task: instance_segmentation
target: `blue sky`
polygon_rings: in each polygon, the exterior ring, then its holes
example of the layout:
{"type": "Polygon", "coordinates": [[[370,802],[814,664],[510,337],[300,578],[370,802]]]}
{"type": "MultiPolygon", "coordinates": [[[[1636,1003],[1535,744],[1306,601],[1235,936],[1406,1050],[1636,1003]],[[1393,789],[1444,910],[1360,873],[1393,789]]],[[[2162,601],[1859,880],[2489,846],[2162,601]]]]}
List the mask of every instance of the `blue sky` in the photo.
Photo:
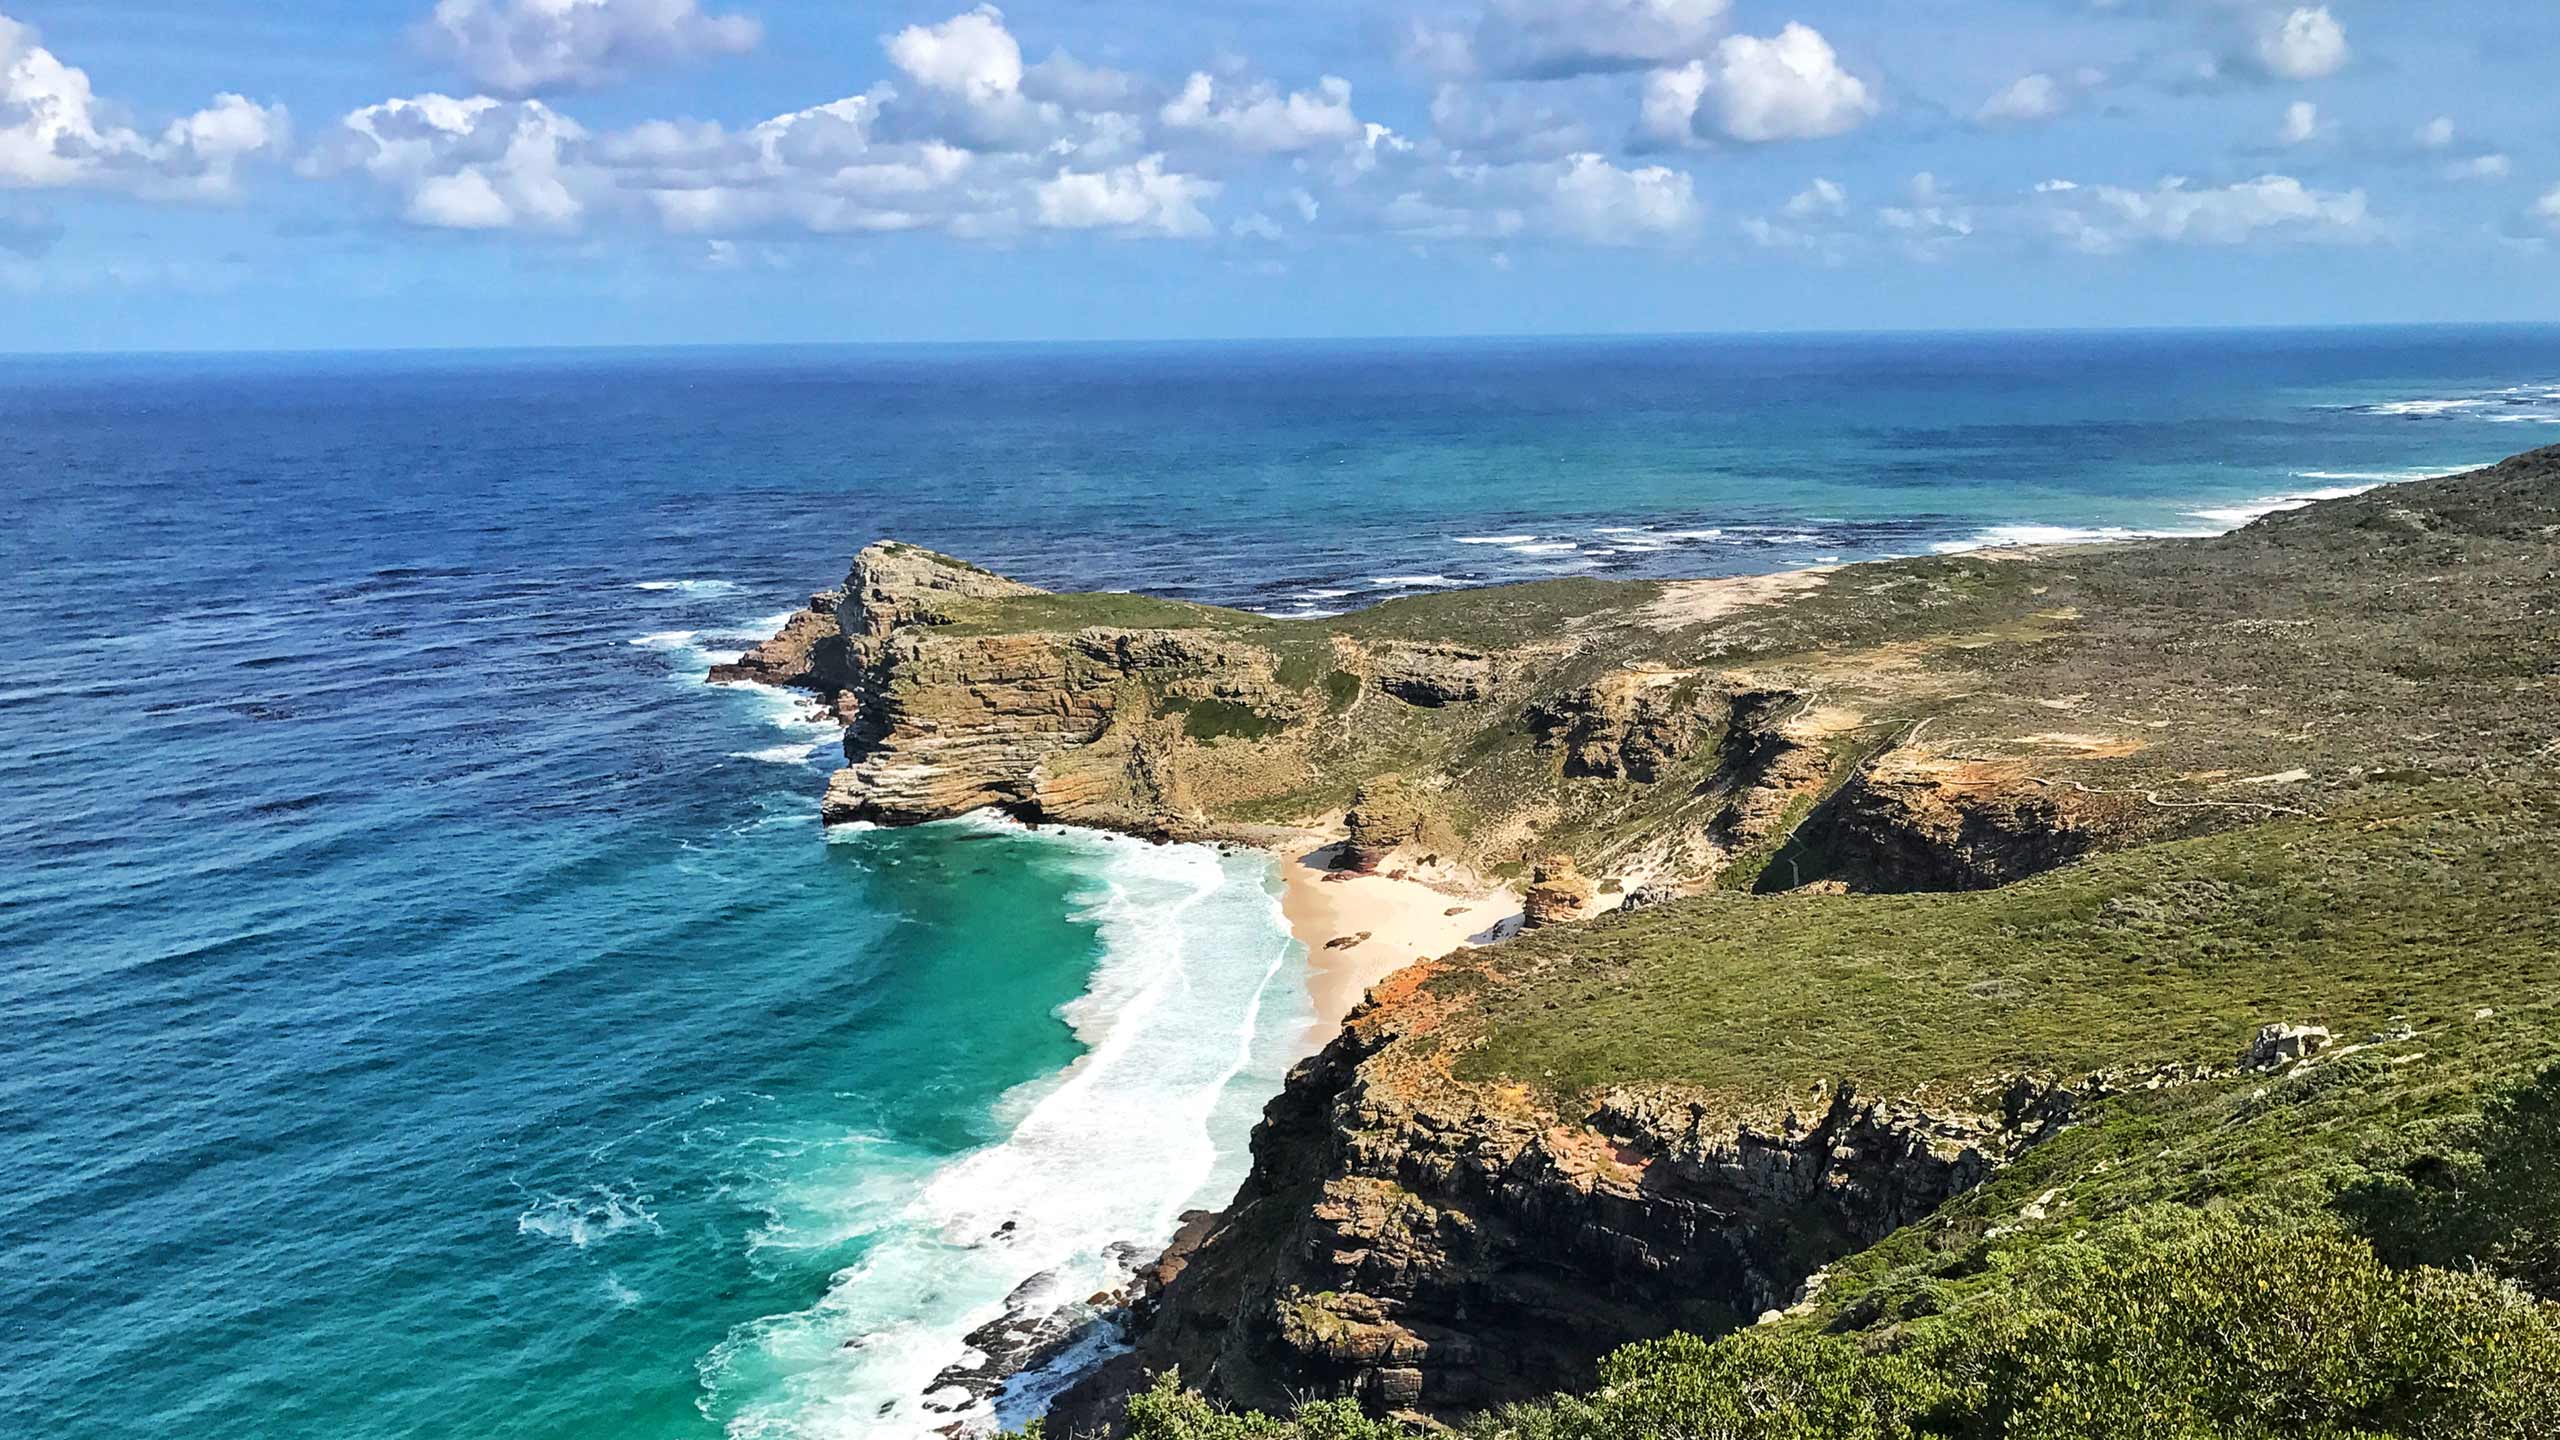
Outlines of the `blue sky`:
{"type": "Polygon", "coordinates": [[[0,350],[1504,333],[2560,319],[2559,6],[2434,0],[1470,0],[856,4],[838,0],[0,0],[0,350]]]}

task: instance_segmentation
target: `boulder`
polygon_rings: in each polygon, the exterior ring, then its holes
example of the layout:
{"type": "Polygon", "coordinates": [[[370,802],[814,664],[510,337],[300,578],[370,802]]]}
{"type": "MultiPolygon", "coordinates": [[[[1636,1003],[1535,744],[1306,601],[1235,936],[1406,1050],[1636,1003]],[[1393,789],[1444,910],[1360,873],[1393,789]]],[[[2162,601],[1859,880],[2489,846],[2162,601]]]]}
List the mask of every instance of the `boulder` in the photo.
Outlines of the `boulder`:
{"type": "Polygon", "coordinates": [[[2330,1043],[2333,1035],[2325,1027],[2272,1023],[2261,1027],[2240,1058],[2240,1067],[2249,1070],[2273,1070],[2316,1054],[2330,1043]]]}
{"type": "Polygon", "coordinates": [[[1542,859],[1533,866],[1531,884],[1524,897],[1524,930],[1580,918],[1593,899],[1593,887],[1576,869],[1570,856],[1555,853],[1542,859]]]}
{"type": "Polygon", "coordinates": [[[1374,872],[1393,851],[1420,838],[1425,818],[1421,804],[1396,775],[1376,777],[1361,786],[1345,819],[1350,835],[1342,850],[1342,868],[1364,873],[1374,872]]]}

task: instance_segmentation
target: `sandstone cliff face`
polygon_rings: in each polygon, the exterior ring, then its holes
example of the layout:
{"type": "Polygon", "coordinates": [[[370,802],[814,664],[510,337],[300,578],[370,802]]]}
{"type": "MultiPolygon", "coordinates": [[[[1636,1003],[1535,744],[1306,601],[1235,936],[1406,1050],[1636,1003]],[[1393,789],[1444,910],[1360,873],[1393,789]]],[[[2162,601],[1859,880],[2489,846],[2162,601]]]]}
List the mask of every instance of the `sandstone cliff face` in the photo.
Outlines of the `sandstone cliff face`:
{"type": "Polygon", "coordinates": [[[1579,874],[1570,856],[1559,853],[1542,858],[1532,869],[1531,883],[1524,896],[1523,929],[1536,929],[1581,918],[1592,902],[1595,893],[1591,883],[1579,874]]]}
{"type": "MultiPolygon", "coordinates": [[[[2062,794],[1954,781],[1923,766],[1867,765],[1836,795],[1862,712],[1826,698],[1878,684],[1863,670],[1850,685],[1648,658],[1667,639],[1652,608],[1601,609],[1560,635],[1540,633],[1511,650],[1111,596],[1058,596],[911,545],[883,541],[860,552],[842,589],[819,593],[774,636],[711,678],[797,686],[825,695],[848,727],[845,762],[825,791],[827,820],[909,824],[991,808],[1030,818],[1192,838],[1235,833],[1248,819],[1330,824],[1350,798],[1347,865],[1372,869],[1399,847],[1424,847],[1482,869],[1522,867],[1559,852],[1586,873],[1635,887],[1696,888],[1745,855],[1763,858],[1809,817],[1831,869],[1859,889],[1963,888],[2005,881],[2066,860],[2107,838],[2115,812],[2062,794]],[[1621,657],[1590,679],[1586,662],[1592,656],[1621,657]],[[1357,796],[1333,787],[1355,775],[1365,783],[1357,796]]],[[[1796,847],[1763,880],[1779,889],[1824,879],[1813,850],[1796,847]]],[[[1576,878],[1535,909],[1536,924],[1583,913],[1589,901],[1576,878]]],[[[1903,667],[1862,705],[1925,696],[1903,667]]]]}
{"type": "Polygon", "coordinates": [[[1587,1382],[1594,1363],[1617,1345],[1682,1329],[1714,1334],[1791,1303],[1820,1267],[1930,1212],[2060,1129],[2087,1101],[2146,1079],[1997,1077],[1960,1096],[1891,1098],[1818,1083],[1791,1102],[1757,1108],[1704,1101],[1672,1088],[1606,1093],[1583,1115],[1559,1117],[1509,1091],[1456,1084],[1433,1074],[1424,1045],[1435,1003],[1408,979],[1296,1072],[1255,1133],[1251,1176],[1143,1316],[1134,1353],[1069,1397],[1057,1415],[1072,1426],[1109,1417],[1118,1394],[1173,1365],[1192,1383],[1244,1405],[1284,1408],[1293,1396],[1350,1396],[1377,1410],[1449,1415],[1587,1382]]]}
{"type": "Polygon", "coordinates": [[[846,596],[841,589],[814,593],[804,608],[792,614],[777,633],[748,651],[736,662],[711,666],[708,678],[713,683],[748,682],[834,694],[854,684],[853,655],[841,627],[839,610],[846,596]]]}

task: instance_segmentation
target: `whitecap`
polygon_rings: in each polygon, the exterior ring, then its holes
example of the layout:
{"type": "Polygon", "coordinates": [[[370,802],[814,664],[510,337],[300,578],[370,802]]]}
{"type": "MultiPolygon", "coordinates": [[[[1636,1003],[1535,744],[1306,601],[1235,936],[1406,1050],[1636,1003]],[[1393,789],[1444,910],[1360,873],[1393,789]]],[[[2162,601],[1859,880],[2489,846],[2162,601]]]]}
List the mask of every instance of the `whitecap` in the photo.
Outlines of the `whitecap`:
{"type": "Polygon", "coordinates": [[[1576,551],[1579,547],[1574,542],[1561,541],[1510,545],[1505,548],[1513,553],[1532,555],[1567,553],[1576,551]]]}
{"type": "MultiPolygon", "coordinates": [[[[1003,1140],[938,1162],[863,1152],[834,1181],[821,1167],[773,1195],[761,1245],[824,1247],[858,1235],[864,1249],[810,1309],[743,1324],[698,1364],[706,1410],[737,1436],[908,1438],[947,1425],[1021,1424],[1063,1383],[1055,1370],[1021,1378],[988,1402],[930,1389],[948,1368],[984,1365],[963,1337],[994,1318],[1079,1317],[1086,1296],[1126,1284],[1134,1261],[1170,1237],[1183,1210],[1223,1199],[1242,1175],[1254,1113],[1281,1078],[1313,1013],[1298,970],[1304,958],[1281,917],[1267,857],[1187,845],[1158,846],[1044,828],[1036,833],[1083,876],[1076,916],[1094,927],[1101,953],[1084,993],[1060,1012],[1084,1050],[1064,1072],[1013,1092],[997,1107],[1003,1140]]],[[[992,816],[959,823],[1023,835],[1022,827],[992,816]]],[[[1110,1343],[1095,1336],[1085,1358],[1098,1359],[1110,1343]]]]}
{"type": "Polygon", "coordinates": [[[1452,537],[1456,543],[1471,545],[1486,545],[1509,546],[1523,544],[1537,540],[1538,536],[1534,534],[1486,536],[1468,536],[1452,537]]]}
{"type": "Polygon", "coordinates": [[[779,745],[750,751],[730,752],[730,758],[777,764],[805,765],[836,751],[836,742],[831,739],[812,742],[779,745]]]}
{"type": "Polygon", "coordinates": [[[1413,588],[1436,587],[1451,587],[1462,583],[1444,575],[1431,574],[1425,575],[1372,577],[1370,583],[1374,586],[1384,588],[1404,587],[1413,588]]]}
{"type": "Polygon", "coordinates": [[[671,592],[689,595],[717,595],[737,592],[741,587],[735,582],[717,579],[669,579],[634,582],[632,588],[654,592],[671,592]]]}
{"type": "Polygon", "coordinates": [[[1301,593],[1301,598],[1310,601],[1320,601],[1347,597],[1355,592],[1347,590],[1331,589],[1311,589],[1301,593]]]}
{"type": "Polygon", "coordinates": [[[517,1217],[518,1234],[560,1241],[582,1250],[593,1244],[626,1231],[645,1229],[653,1234],[662,1233],[656,1215],[646,1207],[647,1196],[625,1194],[609,1186],[598,1185],[579,1195],[543,1195],[517,1217]]]}
{"type": "Polygon", "coordinates": [[[1930,547],[1939,554],[1955,554],[1978,550],[2013,547],[2111,542],[2147,538],[2197,538],[2217,532],[2140,529],[2125,527],[2085,527],[2028,523],[1990,526],[1964,539],[1937,542],[1930,547]]]}

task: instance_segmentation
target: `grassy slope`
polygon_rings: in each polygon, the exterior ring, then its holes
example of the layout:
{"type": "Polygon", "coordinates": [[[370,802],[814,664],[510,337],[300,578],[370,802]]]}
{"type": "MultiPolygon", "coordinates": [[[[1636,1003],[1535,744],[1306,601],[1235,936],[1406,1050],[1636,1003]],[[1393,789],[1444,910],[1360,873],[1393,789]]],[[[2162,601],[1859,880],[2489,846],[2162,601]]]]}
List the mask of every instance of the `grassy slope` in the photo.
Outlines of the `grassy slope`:
{"type": "Polygon", "coordinates": [[[2064,1074],[2158,1062],[2227,1062],[2259,1022],[2321,1022],[2344,1034],[2375,1030],[2396,1016],[2429,1025],[2479,1008],[2547,1007],[2560,998],[2560,812],[2546,790],[2449,784],[2376,786],[2321,820],[2293,819],[2109,855],[1998,891],[1939,895],[1706,897],[1529,938],[1435,983],[1475,993],[1462,1023],[1474,1045],[1457,1066],[1461,1079],[1525,1078],[1565,1101],[1607,1086],[1671,1081],[1729,1100],[1768,1099],[1810,1079],[1848,1078],[1867,1090],[1897,1093],[2026,1067],[2064,1074]]]}
{"type": "MultiPolygon", "coordinates": [[[[1431,1032],[1400,1043],[1463,1081],[1527,1089],[1570,1118],[1609,1086],[1671,1086],[1740,1107],[1782,1104],[1818,1081],[1905,1095],[2029,1068],[2061,1074],[2196,1061],[2226,1068],[2259,1023],[2315,1022],[2371,1047],[2276,1078],[2245,1075],[2118,1097],[1975,1192],[1834,1266],[1819,1299],[1775,1332],[1849,1335],[1883,1353],[1942,1318],[1992,1311],[2026,1268],[2162,1205],[2229,1211],[2258,1222],[2364,1236],[2392,1260],[2496,1264],[2409,1220],[2477,1171],[2481,1109],[2560,1058],[2560,543],[2560,452],[2544,452],[2459,480],[2395,488],[2282,516],[2221,540],[1855,566],[1817,592],[1664,632],[1636,623],[1637,596],[1598,582],[1408,601],[1312,628],[1494,645],[1525,630],[1592,638],[1539,678],[1546,687],[1586,680],[1637,648],[1668,663],[1745,668],[1856,702],[1842,753],[1924,729],[1938,756],[2121,795],[2150,822],[2129,846],[1996,891],[1940,895],[1718,894],[1534,936],[1456,962],[1429,983],[1455,1006],[1431,1032]],[[2122,741],[2072,756],[2042,738],[2058,730],[2122,741]]],[[[1421,716],[1379,751],[1447,770],[1459,820],[1550,783],[1524,737],[1498,717],[1421,716]]],[[[1677,807],[1676,789],[1578,781],[1550,833],[1601,833],[1648,807],[1677,807]]]]}

